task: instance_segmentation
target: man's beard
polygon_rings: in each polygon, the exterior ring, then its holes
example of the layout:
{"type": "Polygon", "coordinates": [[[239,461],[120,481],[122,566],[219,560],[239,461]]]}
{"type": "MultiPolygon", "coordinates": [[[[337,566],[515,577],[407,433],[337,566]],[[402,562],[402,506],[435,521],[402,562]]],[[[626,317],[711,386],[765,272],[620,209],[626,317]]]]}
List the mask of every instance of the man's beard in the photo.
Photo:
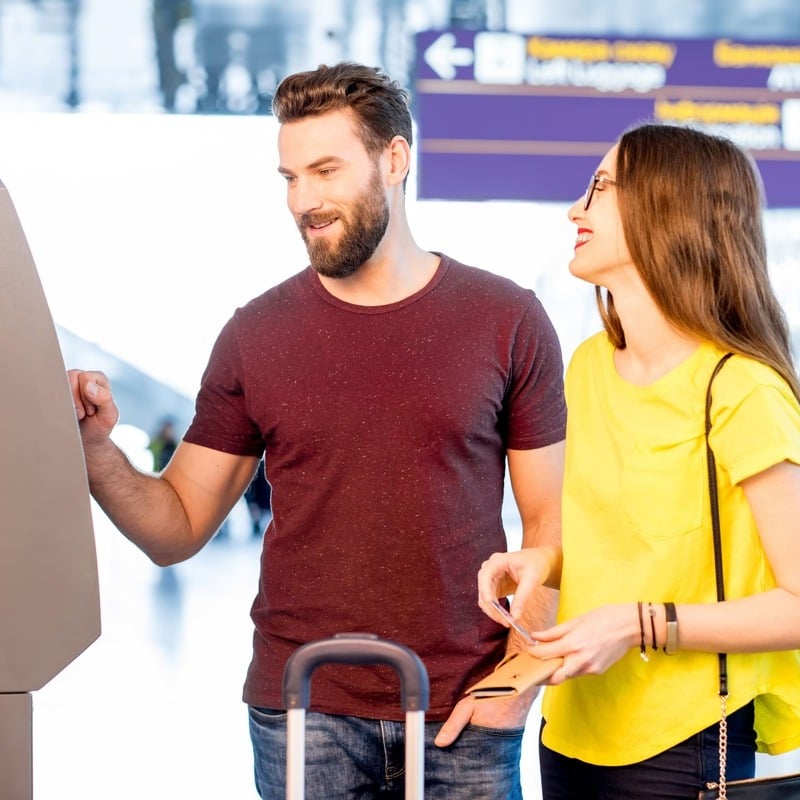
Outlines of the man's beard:
{"type": "Polygon", "coordinates": [[[364,192],[354,201],[351,212],[346,216],[338,216],[344,230],[337,241],[313,240],[308,237],[305,229],[307,225],[323,222],[330,216],[315,214],[304,214],[298,221],[301,235],[306,245],[311,265],[318,274],[329,278],[342,279],[353,275],[374,253],[383,238],[389,223],[389,210],[377,170],[376,170],[364,192]]]}

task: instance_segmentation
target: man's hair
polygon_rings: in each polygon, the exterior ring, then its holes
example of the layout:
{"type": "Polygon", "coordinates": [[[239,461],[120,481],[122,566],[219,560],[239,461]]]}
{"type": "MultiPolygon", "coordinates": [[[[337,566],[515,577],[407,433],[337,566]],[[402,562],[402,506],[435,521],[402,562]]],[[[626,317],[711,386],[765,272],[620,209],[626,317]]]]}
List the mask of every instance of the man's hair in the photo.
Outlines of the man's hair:
{"type": "MultiPolygon", "coordinates": [[[[626,244],[641,278],[664,316],[678,329],[739,354],[748,355],[776,369],[800,397],[800,385],[793,368],[788,323],[769,281],[763,218],[763,186],[752,157],[730,140],[679,125],[643,124],[626,131],[619,139],[616,172],[618,206],[626,244]]],[[[602,319],[615,347],[625,347],[624,334],[611,295],[597,290],[602,319]]]]}
{"type": "Polygon", "coordinates": [[[332,66],[322,65],[314,70],[292,74],[281,81],[273,97],[272,107],[274,116],[282,124],[333,111],[347,110],[355,117],[363,144],[370,155],[378,155],[398,134],[412,144],[412,123],[409,105],[409,95],[399,84],[380,70],[351,62],[343,62],[332,66]]]}

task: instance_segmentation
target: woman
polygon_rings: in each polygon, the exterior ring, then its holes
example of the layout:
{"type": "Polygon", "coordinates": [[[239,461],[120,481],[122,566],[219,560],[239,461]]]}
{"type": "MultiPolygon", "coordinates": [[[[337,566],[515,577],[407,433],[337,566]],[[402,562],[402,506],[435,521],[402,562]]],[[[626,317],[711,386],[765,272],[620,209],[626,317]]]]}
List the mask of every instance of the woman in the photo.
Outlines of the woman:
{"type": "Polygon", "coordinates": [[[530,651],[542,658],[564,658],[544,696],[540,754],[544,798],[696,798],[698,790],[719,777],[717,652],[727,652],[729,678],[727,780],[754,775],[756,749],[777,753],[800,746],[800,386],[792,365],[787,324],[768,281],[759,177],[748,155],[728,141],[687,128],[647,124],[627,131],[604,157],[585,194],[568,212],[578,231],[570,272],[595,286],[604,329],[577,348],[567,372],[568,427],[563,507],[563,549],[532,549],[492,555],[479,572],[480,605],[487,614],[507,626],[490,601],[513,594],[512,615],[524,621],[526,600],[540,583],[561,590],[558,625],[533,634],[540,643],[530,651]],[[717,459],[727,600],[717,604],[705,456],[704,417],[706,387],[716,364],[726,352],[734,353],[714,381],[710,442],[717,459]],[[667,607],[677,619],[667,626],[667,607]]]}

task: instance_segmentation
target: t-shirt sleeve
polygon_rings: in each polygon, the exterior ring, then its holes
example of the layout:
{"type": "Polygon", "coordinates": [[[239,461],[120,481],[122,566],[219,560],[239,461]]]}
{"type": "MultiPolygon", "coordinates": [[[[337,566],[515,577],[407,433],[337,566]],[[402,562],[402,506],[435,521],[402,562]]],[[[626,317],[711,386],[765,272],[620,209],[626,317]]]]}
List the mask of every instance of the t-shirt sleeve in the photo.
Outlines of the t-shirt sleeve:
{"type": "Polygon", "coordinates": [[[712,418],[710,441],[718,464],[728,472],[731,482],[736,484],[783,461],[789,461],[800,464],[800,408],[788,386],[776,383],[754,384],[737,402],[721,405],[716,419],[712,418]]]}
{"type": "Polygon", "coordinates": [[[185,441],[235,455],[260,456],[264,450],[264,442],[258,428],[248,416],[245,397],[242,358],[236,333],[237,319],[235,314],[219,334],[204,372],[196,401],[194,418],[184,437],[185,441]]]}
{"type": "Polygon", "coordinates": [[[506,441],[508,449],[534,449],[556,443],[565,438],[566,408],[564,397],[564,377],[561,347],[553,325],[538,298],[534,296],[520,322],[513,344],[513,369],[507,395],[505,420],[506,428],[506,441]]]}

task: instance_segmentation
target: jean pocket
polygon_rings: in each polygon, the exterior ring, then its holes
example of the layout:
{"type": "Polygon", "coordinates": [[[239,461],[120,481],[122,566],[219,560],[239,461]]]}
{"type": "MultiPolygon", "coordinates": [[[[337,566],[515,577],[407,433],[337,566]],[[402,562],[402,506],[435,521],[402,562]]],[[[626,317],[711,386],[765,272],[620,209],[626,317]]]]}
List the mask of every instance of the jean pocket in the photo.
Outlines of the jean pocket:
{"type": "Polygon", "coordinates": [[[260,723],[285,723],[287,716],[287,712],[282,709],[276,709],[253,706],[249,706],[248,711],[251,718],[260,723]]]}
{"type": "Polygon", "coordinates": [[[525,727],[499,728],[495,728],[469,723],[467,727],[474,732],[482,735],[512,739],[516,738],[521,739],[525,731],[525,727]]]}

